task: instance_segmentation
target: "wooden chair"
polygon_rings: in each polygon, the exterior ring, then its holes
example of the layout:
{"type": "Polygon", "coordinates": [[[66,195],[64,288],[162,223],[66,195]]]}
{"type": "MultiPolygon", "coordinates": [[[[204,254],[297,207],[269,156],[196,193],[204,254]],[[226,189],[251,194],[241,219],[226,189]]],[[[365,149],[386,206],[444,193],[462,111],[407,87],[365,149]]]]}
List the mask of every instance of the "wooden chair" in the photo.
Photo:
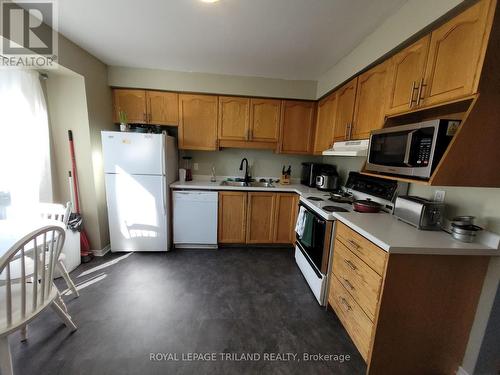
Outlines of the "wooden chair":
{"type": "MultiPolygon", "coordinates": [[[[64,224],[66,229],[68,223],[71,211],[71,203],[67,202],[66,207],[61,204],[45,203],[39,203],[39,213],[43,219],[48,219],[60,221],[64,224]]],[[[77,298],[79,293],[64,264],[65,254],[61,253],[58,260],[57,265],[59,271],[61,275],[64,279],[69,289],[71,289],[77,298]]]]}
{"type": "Polygon", "coordinates": [[[73,331],[77,329],[71,318],[63,301],[53,281],[55,267],[65,240],[65,229],[62,223],[61,226],[49,225],[32,232],[20,240],[13,246],[0,259],[0,274],[5,282],[0,285],[0,374],[5,375],[13,375],[12,362],[8,340],[9,334],[24,327],[47,307],[51,307],[67,327],[73,331]],[[20,268],[20,274],[14,279],[11,272],[12,266],[20,268]],[[27,273],[28,264],[33,267],[31,273],[27,273]]]}

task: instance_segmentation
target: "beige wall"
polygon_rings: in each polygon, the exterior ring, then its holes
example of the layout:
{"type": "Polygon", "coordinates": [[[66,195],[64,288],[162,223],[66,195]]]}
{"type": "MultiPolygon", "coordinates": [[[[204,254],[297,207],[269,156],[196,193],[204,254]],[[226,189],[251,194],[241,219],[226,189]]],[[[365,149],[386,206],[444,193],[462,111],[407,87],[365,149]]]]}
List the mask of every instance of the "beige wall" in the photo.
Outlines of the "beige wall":
{"type": "Polygon", "coordinates": [[[193,174],[206,175],[210,175],[212,166],[215,165],[216,169],[216,175],[221,176],[243,176],[244,172],[239,171],[239,166],[243,157],[248,158],[251,174],[255,177],[280,177],[283,165],[292,166],[292,178],[300,178],[301,168],[301,163],[305,161],[316,161],[321,162],[321,157],[275,154],[269,150],[224,149],[216,152],[200,151],[181,151],[180,167],[182,167],[182,156],[192,156],[192,163],[199,163],[199,171],[193,170],[193,174]]]}
{"type": "MultiPolygon", "coordinates": [[[[54,125],[54,137],[63,140],[67,135],[66,129],[70,128],[74,131],[82,204],[86,229],[90,238],[92,249],[100,250],[109,244],[109,235],[103,171],[102,169],[100,131],[114,128],[111,117],[112,111],[111,91],[107,83],[107,66],[91,55],[64,37],[59,34],[59,64],[69,71],[66,77],[59,77],[59,73],[63,73],[64,69],[49,72],[50,76],[46,86],[49,92],[48,106],[57,112],[53,115],[61,122],[54,125]],[[74,101],[66,100],[65,95],[79,99],[74,101]],[[52,80],[54,74],[57,78],[52,80]]],[[[62,167],[69,156],[67,142],[57,142],[54,146],[54,151],[57,162],[62,167]]],[[[67,182],[67,171],[58,169],[56,180],[61,185],[55,188],[63,194],[66,190],[67,182]]]]}
{"type": "Polygon", "coordinates": [[[318,80],[316,97],[320,97],[378,59],[433,22],[459,4],[464,0],[409,0],[394,14],[390,17],[348,54],[335,65],[321,76],[318,80]]]}
{"type": "Polygon", "coordinates": [[[240,95],[270,97],[306,99],[316,99],[316,81],[274,79],[255,77],[235,76],[204,73],[186,72],[179,72],[164,70],[133,68],[110,66],[108,70],[108,81],[110,86],[166,90],[190,92],[213,93],[232,95],[240,95]]]}

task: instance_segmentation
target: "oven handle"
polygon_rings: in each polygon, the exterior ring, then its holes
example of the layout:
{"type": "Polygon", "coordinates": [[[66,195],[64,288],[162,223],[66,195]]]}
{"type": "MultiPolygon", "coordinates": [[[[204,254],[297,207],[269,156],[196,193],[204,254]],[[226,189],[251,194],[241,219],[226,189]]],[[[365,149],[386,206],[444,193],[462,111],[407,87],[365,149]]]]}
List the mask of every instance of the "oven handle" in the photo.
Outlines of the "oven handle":
{"type": "Polygon", "coordinates": [[[408,133],[407,142],[406,146],[405,155],[403,163],[410,167],[409,160],[411,149],[411,147],[413,139],[413,134],[418,130],[413,130],[408,133]]]}
{"type": "Polygon", "coordinates": [[[305,208],[309,213],[313,214],[315,218],[318,222],[322,224],[326,224],[326,220],[323,219],[317,214],[312,210],[305,204],[301,202],[299,202],[299,207],[301,206],[305,208]]]}

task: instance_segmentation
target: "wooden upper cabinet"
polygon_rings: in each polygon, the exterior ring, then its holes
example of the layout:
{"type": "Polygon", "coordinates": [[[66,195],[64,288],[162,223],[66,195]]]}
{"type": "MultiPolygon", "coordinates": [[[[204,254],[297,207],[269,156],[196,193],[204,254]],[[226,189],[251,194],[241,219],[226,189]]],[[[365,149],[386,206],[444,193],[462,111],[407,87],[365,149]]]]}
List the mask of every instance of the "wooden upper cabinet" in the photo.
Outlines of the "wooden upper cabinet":
{"type": "Polygon", "coordinates": [[[315,102],[306,101],[284,100],[282,104],[280,139],[280,146],[279,150],[281,153],[298,154],[307,154],[311,152],[315,106],[315,102]]]}
{"type": "Polygon", "coordinates": [[[262,99],[252,98],[250,101],[250,141],[267,142],[278,142],[281,104],[281,100],[269,99],[262,99]]]}
{"type": "Polygon", "coordinates": [[[337,106],[337,97],[335,92],[318,102],[316,121],[316,125],[313,149],[313,154],[321,154],[325,150],[331,147],[334,139],[335,117],[337,106]]]}
{"type": "Polygon", "coordinates": [[[277,193],[275,196],[275,205],[274,234],[273,241],[274,243],[289,244],[293,244],[295,241],[295,225],[298,208],[298,195],[290,193],[277,193]]]}
{"type": "Polygon", "coordinates": [[[473,94],[477,92],[480,75],[492,21],[494,10],[492,6],[495,2],[490,0],[481,0],[431,33],[429,56],[426,69],[425,80],[421,93],[424,105],[431,105],[448,101],[473,94]]]}
{"type": "Polygon", "coordinates": [[[247,202],[247,192],[237,192],[225,191],[223,192],[219,192],[218,215],[218,243],[246,243],[247,202]]]}
{"type": "Polygon", "coordinates": [[[351,139],[361,139],[368,138],[372,130],[378,129],[383,127],[385,112],[385,99],[387,76],[389,63],[386,59],[386,61],[372,68],[359,76],[357,88],[354,120],[352,128],[348,130],[351,139]]]}
{"type": "Polygon", "coordinates": [[[151,91],[146,91],[146,98],[148,117],[148,122],[157,125],[170,125],[177,126],[179,121],[179,117],[178,94],[173,92],[151,91]]]}
{"type": "Polygon", "coordinates": [[[404,112],[416,107],[418,89],[424,76],[428,53],[430,39],[430,35],[428,35],[413,44],[398,53],[390,59],[387,86],[387,114],[392,114],[404,112]]]}
{"type": "Polygon", "coordinates": [[[250,132],[249,127],[249,116],[250,101],[248,98],[232,97],[221,97],[218,98],[219,104],[219,109],[218,132],[220,140],[231,140],[248,141],[250,132]]]}
{"type": "Polygon", "coordinates": [[[269,192],[250,192],[248,196],[247,223],[246,238],[246,243],[262,244],[273,243],[275,214],[275,193],[269,192]]]}
{"type": "Polygon", "coordinates": [[[147,123],[146,90],[124,89],[113,89],[114,111],[114,121],[118,123],[119,121],[119,112],[123,110],[126,114],[128,123],[137,124],[142,124],[147,123]]]}
{"type": "Polygon", "coordinates": [[[356,77],[336,91],[337,101],[337,107],[335,116],[334,141],[343,141],[348,139],[348,131],[352,126],[355,105],[357,84],[358,84],[358,78],[356,77]]]}
{"type": "Polygon", "coordinates": [[[178,136],[180,149],[203,150],[217,150],[217,119],[218,105],[217,96],[205,95],[197,95],[179,94],[179,127],[178,136]]]}

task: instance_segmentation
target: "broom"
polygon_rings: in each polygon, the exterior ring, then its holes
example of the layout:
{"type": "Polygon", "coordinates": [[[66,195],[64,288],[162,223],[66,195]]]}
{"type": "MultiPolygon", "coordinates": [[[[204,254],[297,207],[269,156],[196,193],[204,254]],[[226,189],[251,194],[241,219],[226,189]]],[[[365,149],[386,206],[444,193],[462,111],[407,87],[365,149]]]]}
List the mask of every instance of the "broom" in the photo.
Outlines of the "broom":
{"type": "MultiPolygon", "coordinates": [[[[75,202],[75,212],[80,215],[79,197],[78,190],[78,182],[77,173],[76,162],[72,131],[68,129],[68,134],[70,150],[70,154],[72,163],[73,186],[75,202]]],[[[90,244],[87,233],[83,227],[82,228],[80,234],[81,258],[83,263],[90,261],[92,257],[90,250],[90,244]]]]}

